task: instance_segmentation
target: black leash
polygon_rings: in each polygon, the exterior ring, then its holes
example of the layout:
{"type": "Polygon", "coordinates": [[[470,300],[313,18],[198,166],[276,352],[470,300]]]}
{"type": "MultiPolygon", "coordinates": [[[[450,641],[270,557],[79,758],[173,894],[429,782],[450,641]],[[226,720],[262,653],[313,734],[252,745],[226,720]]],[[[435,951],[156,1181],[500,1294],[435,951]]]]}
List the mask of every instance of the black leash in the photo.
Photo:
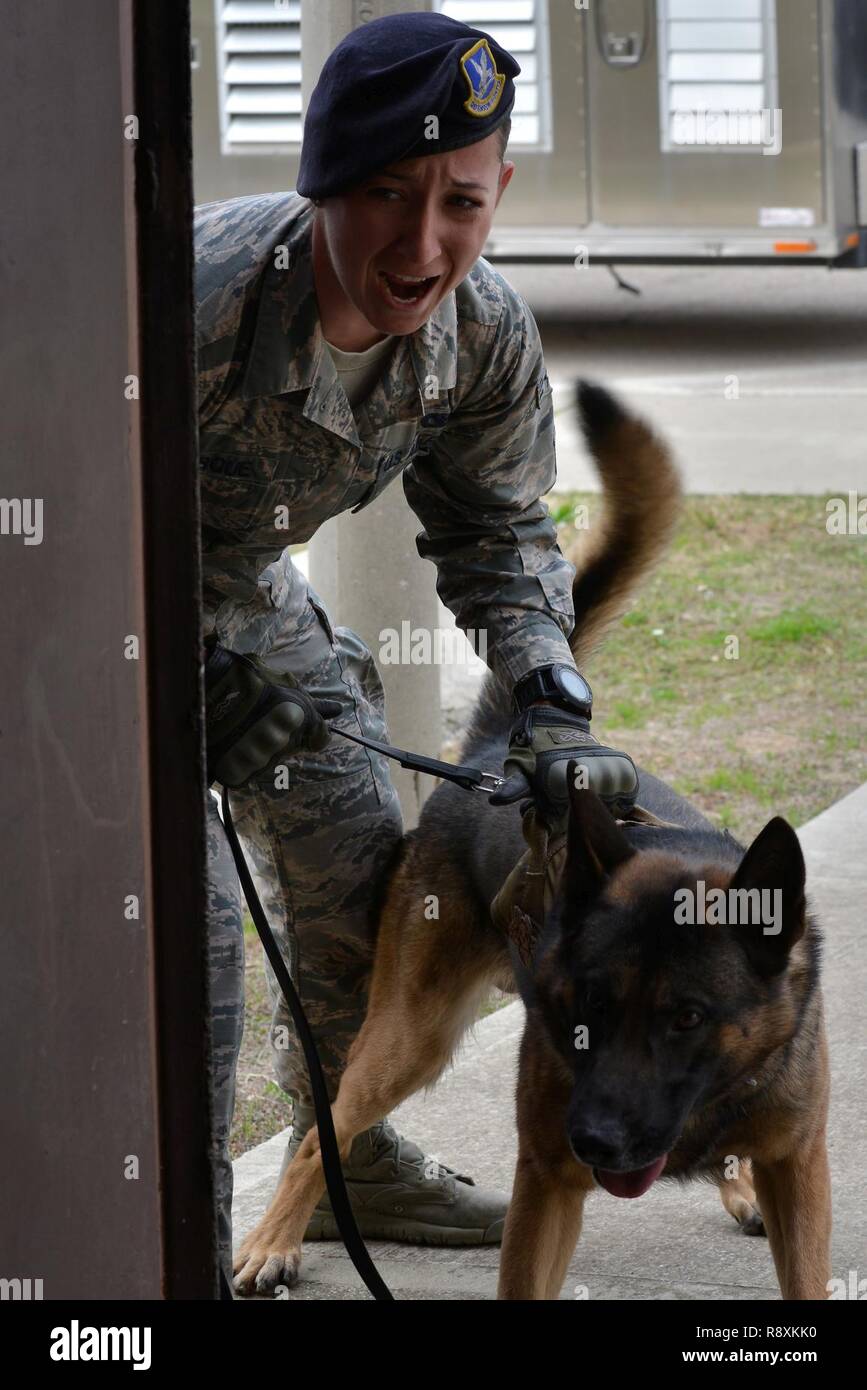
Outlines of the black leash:
{"type": "Polygon", "coordinates": [[[456,765],[422,755],[399,749],[385,742],[354,734],[330,725],[331,731],[379,752],[385,756],[396,760],[405,768],[426,773],[453,782],[467,790],[479,791],[490,793],[496,790],[506,780],[497,774],[482,771],[468,765],[456,765]]]}
{"type": "MultiPolygon", "coordinates": [[[[328,1194],[340,1236],[357,1271],[374,1298],[379,1301],[394,1301],[393,1296],[373,1263],[356,1223],[346,1187],[326,1085],[313,1035],[299,997],[263,910],[237,836],[230,809],[228,788],[222,786],[220,799],[223,821],[247,905],[294,1022],[307,1062],[317,1123],[321,1157],[328,1194]]],[[[456,765],[397,748],[385,742],[350,733],[330,725],[331,730],[397,761],[405,768],[426,773],[454,782],[467,790],[494,792],[504,780],[501,776],[466,765],[456,765]]],[[[221,1264],[220,1271],[221,1299],[234,1299],[221,1264]]]]}
{"type": "MultiPolygon", "coordinates": [[[[228,788],[221,789],[221,804],[223,820],[245,898],[261,941],[290,1011],[305,1055],[312,1089],[325,1180],[337,1227],[351,1260],[366,1286],[377,1301],[393,1301],[393,1296],[376,1269],[358,1229],[347,1193],[326,1085],[314,1039],[299,997],[271,931],[257,894],[236,833],[230,810],[228,788]]],[[[232,1297],[231,1291],[223,1289],[222,1297],[232,1297]]]]}

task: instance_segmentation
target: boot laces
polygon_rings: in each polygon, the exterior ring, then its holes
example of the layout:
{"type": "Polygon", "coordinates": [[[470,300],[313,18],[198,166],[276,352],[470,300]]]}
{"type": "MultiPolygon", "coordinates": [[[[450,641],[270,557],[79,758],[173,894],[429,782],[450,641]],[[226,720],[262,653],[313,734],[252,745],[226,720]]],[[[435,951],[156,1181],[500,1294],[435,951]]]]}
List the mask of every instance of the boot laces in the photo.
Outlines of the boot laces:
{"type": "Polygon", "coordinates": [[[428,1157],[415,1142],[398,1133],[388,1119],[384,1118],[371,1127],[369,1131],[374,1157],[383,1156],[388,1149],[393,1153],[392,1161],[395,1173],[398,1176],[403,1165],[418,1169],[426,1180],[434,1180],[446,1177],[467,1181],[457,1171],[433,1157],[428,1157]]]}

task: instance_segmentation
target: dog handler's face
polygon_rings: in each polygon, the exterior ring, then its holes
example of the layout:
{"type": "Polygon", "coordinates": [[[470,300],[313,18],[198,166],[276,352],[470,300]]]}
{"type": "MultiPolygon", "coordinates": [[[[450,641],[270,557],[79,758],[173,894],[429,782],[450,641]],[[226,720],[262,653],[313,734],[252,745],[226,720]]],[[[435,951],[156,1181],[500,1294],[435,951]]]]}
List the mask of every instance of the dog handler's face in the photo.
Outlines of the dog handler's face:
{"type": "Polygon", "coordinates": [[[464,279],[480,255],[501,197],[515,170],[513,162],[499,163],[499,135],[495,132],[483,140],[459,150],[396,162],[347,193],[326,198],[317,210],[313,230],[314,278],[324,336],[344,351],[363,351],[387,334],[412,334],[429,318],[439,303],[464,279]]]}

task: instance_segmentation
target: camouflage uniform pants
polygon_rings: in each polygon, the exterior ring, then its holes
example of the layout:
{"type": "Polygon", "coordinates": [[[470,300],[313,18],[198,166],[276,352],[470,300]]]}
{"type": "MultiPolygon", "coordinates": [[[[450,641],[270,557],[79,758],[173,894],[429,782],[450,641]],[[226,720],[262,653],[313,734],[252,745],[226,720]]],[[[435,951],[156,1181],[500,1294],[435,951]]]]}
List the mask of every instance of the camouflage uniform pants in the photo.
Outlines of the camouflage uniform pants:
{"type": "MultiPolygon", "coordinates": [[[[402,829],[400,808],[385,759],[334,733],[324,751],[286,756],[286,786],[278,789],[272,769],[230,793],[233,819],[259,895],[314,1032],[332,1100],[351,1044],[365,1016],[374,937],[370,911],[372,894],[402,829]]],[[[214,798],[208,795],[210,977],[213,1057],[214,1163],[221,1260],[230,1269],[232,1176],[228,1139],[234,1105],[235,1073],[243,1029],[244,994],[243,935],[239,884],[214,798]]],[[[313,696],[338,700],[343,708],[333,725],[382,739],[388,737],[381,680],[365,642],[347,628],[333,626],[324,605],[296,569],[279,636],[262,653],[271,669],[291,672],[313,696]]],[[[274,974],[264,961],[272,1011],[270,1036],[274,1072],[279,1085],[293,1100],[312,1103],[305,1060],[274,974]]]]}

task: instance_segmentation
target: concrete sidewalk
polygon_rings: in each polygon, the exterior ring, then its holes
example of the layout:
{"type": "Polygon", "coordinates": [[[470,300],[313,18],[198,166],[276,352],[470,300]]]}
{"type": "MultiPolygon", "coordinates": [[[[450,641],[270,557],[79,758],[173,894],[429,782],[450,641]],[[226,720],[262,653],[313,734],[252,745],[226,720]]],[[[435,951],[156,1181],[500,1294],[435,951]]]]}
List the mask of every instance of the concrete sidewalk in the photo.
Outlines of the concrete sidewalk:
{"type": "MultiPolygon", "coordinates": [[[[829,1144],[832,1170],[834,1213],[833,1274],[847,1281],[850,1269],[867,1279],[867,1208],[863,1153],[867,1107],[864,1001],[867,990],[867,950],[863,935],[867,882],[867,782],[799,831],[807,862],[809,896],[825,932],[824,990],[830,1040],[833,1082],[829,1144]]],[[[715,1188],[698,1184],[685,1188],[658,1184],[638,1201],[619,1201],[598,1190],[587,1203],[584,1231],[564,1284],[562,1299],[574,1299],[577,1286],[585,1286],[590,1299],[695,1300],[779,1299],[767,1240],[743,1236],[722,1208],[715,1188]]],[[[517,1054],[524,1016],[521,1003],[513,1003],[481,1022],[454,1066],[428,1096],[414,1096],[393,1113],[396,1127],[439,1159],[473,1174],[477,1182],[509,1192],[516,1152],[513,1112],[517,1054]]],[[[372,1242],[369,1250],[396,1298],[430,1300],[495,1298],[499,1248],[444,1250],[372,1242]]],[[[287,1136],[286,1131],[243,1156],[235,1165],[234,1229],[237,1244],[261,1216],[274,1190],[287,1136]]],[[[301,1280],[289,1296],[295,1300],[369,1297],[339,1243],[306,1245],[301,1280]]]]}

